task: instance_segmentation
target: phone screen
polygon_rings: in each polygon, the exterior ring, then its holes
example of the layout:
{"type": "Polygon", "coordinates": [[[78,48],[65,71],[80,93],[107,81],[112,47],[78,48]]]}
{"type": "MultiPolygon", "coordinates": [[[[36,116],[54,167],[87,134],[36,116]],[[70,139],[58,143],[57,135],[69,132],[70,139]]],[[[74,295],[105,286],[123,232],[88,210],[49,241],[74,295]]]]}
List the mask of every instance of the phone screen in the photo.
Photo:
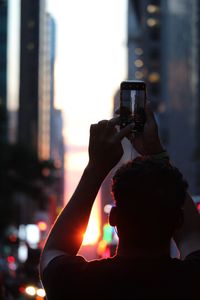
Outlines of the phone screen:
{"type": "Polygon", "coordinates": [[[144,124],[145,120],[145,115],[144,111],[146,99],[146,92],[145,85],[144,83],[132,82],[122,82],[121,86],[120,103],[120,112],[121,124],[121,128],[125,127],[128,123],[135,122],[135,126],[136,130],[134,131],[142,131],[143,129],[144,124]]]}
{"type": "Polygon", "coordinates": [[[135,112],[139,112],[142,107],[143,110],[145,103],[145,91],[143,90],[122,90],[122,104],[125,110],[126,108],[127,112],[133,116],[135,112]]]}

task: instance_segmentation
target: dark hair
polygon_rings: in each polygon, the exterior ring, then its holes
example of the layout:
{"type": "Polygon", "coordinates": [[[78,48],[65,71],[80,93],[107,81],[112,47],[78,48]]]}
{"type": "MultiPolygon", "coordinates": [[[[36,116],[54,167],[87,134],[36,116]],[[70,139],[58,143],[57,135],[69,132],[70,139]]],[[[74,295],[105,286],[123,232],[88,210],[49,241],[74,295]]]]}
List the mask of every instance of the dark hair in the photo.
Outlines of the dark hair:
{"type": "Polygon", "coordinates": [[[170,233],[171,231],[175,220],[177,216],[184,204],[186,192],[188,185],[179,170],[165,161],[157,161],[141,157],[138,157],[133,160],[121,166],[116,172],[112,181],[112,194],[117,207],[123,220],[128,220],[124,222],[137,222],[145,226],[150,223],[156,225],[153,227],[163,226],[171,228],[170,233]],[[167,223],[170,226],[166,226],[167,223]]]}

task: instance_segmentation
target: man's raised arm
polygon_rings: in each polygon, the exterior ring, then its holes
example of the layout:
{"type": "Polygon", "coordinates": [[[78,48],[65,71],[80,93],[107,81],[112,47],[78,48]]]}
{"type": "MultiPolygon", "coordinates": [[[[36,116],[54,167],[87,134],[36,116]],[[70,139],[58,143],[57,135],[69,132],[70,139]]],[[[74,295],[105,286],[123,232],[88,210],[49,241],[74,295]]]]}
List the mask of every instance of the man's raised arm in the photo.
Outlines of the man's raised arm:
{"type": "Polygon", "coordinates": [[[106,176],[122,157],[123,153],[123,149],[120,141],[131,132],[132,125],[129,125],[119,132],[116,129],[116,118],[109,121],[105,120],[101,121],[97,124],[91,125],[90,131],[89,152],[89,162],[85,169],[78,185],[74,193],[66,206],[62,211],[55,222],[50,232],[46,242],[41,256],[40,267],[40,273],[42,273],[49,262],[55,257],[61,254],[75,256],[79,250],[83,240],[83,237],[87,227],[92,207],[97,194],[102,183],[106,176]]]}

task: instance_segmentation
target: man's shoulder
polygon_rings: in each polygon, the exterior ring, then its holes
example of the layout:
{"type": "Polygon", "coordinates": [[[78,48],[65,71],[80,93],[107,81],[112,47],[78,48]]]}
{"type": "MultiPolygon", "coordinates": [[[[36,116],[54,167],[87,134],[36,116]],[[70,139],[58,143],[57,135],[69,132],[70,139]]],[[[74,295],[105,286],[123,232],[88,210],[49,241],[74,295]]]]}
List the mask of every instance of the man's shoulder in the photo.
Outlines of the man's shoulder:
{"type": "Polygon", "coordinates": [[[60,254],[51,259],[51,260],[48,264],[44,270],[44,273],[48,273],[56,269],[68,271],[71,269],[75,269],[74,270],[78,269],[82,270],[88,268],[100,268],[101,266],[105,266],[112,265],[113,263],[113,258],[96,258],[92,260],[87,260],[82,256],[78,255],[74,256],[72,256],[65,254],[60,254]]]}
{"type": "Polygon", "coordinates": [[[200,272],[200,250],[198,250],[193,252],[192,252],[186,256],[183,260],[179,259],[173,259],[171,260],[175,263],[174,264],[185,266],[190,266],[194,267],[195,265],[198,266],[200,272]]]}
{"type": "Polygon", "coordinates": [[[193,272],[194,274],[197,273],[200,275],[200,250],[196,250],[198,251],[195,251],[187,255],[184,260],[181,261],[182,264],[188,272],[193,272]]]}
{"type": "Polygon", "coordinates": [[[197,250],[187,255],[184,261],[193,260],[199,261],[200,259],[200,249],[198,250],[197,250]]]}

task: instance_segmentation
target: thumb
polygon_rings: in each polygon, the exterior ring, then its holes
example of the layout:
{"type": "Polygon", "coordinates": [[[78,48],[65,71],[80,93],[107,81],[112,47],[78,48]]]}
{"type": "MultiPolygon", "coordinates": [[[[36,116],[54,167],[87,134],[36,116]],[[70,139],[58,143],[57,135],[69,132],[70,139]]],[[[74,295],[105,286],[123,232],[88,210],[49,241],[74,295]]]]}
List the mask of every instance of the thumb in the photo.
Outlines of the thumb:
{"type": "Polygon", "coordinates": [[[135,123],[132,123],[128,125],[122,129],[118,132],[116,133],[115,138],[116,141],[120,141],[125,137],[129,135],[132,131],[135,125],[133,124],[135,123]]]}

